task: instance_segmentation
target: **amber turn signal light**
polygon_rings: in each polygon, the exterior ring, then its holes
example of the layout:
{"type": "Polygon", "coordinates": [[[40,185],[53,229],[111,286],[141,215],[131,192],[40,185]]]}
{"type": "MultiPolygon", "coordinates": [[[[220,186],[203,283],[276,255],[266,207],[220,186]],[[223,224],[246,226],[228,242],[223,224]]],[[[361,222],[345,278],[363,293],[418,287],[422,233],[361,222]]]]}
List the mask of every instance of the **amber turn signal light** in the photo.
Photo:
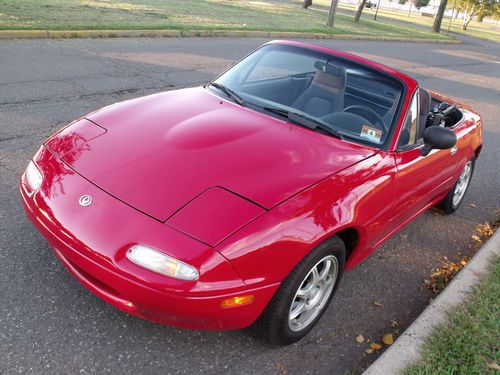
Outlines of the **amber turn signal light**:
{"type": "Polygon", "coordinates": [[[245,296],[239,296],[228,298],[222,301],[220,306],[222,307],[220,308],[228,308],[240,306],[250,304],[255,300],[255,296],[253,295],[247,295],[245,296]]]}

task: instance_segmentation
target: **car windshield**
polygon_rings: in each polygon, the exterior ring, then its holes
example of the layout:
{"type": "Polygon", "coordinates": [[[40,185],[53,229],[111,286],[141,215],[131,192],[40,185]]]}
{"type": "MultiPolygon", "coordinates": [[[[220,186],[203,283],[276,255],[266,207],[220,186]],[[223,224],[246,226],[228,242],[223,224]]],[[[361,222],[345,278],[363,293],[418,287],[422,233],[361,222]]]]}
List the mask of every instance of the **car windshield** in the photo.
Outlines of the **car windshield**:
{"type": "Polygon", "coordinates": [[[396,79],[376,69],[330,54],[324,53],[307,48],[281,44],[270,44],[262,47],[242,60],[219,77],[209,87],[229,97],[240,104],[262,111],[274,116],[285,117],[291,122],[332,135],[348,138],[360,143],[381,147],[387,141],[395,120],[403,90],[402,84],[396,79]]]}

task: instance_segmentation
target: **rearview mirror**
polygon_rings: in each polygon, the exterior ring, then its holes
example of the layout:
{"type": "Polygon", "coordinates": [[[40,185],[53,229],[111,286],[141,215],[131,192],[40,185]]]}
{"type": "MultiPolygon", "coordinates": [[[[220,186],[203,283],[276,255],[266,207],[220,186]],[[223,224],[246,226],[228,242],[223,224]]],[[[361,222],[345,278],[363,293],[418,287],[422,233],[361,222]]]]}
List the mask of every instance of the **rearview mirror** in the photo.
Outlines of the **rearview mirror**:
{"type": "Polygon", "coordinates": [[[431,126],[425,130],[423,137],[424,141],[424,146],[421,150],[423,156],[427,156],[432,149],[447,149],[451,148],[456,145],[457,139],[456,134],[452,131],[450,129],[438,126],[431,126]]]}

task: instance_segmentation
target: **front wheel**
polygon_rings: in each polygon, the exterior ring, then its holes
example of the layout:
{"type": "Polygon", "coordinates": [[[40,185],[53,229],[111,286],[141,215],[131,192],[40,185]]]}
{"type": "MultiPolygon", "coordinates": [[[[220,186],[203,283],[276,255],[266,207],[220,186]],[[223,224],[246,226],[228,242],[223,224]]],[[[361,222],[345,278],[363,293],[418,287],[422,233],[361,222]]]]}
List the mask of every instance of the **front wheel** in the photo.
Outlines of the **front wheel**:
{"type": "Polygon", "coordinates": [[[463,170],[460,176],[450,191],[445,197],[437,206],[443,210],[446,214],[450,214],[454,212],[458,208],[462,201],[468,188],[473,174],[475,163],[475,158],[473,158],[468,161],[463,170]]]}
{"type": "Polygon", "coordinates": [[[343,274],[345,259],[345,247],[343,241],[339,238],[334,236],[317,247],[298,264],[284,281],[262,314],[254,324],[254,330],[267,341],[276,344],[285,345],[298,341],[312,329],[326,310],[338,286],[343,274]]]}

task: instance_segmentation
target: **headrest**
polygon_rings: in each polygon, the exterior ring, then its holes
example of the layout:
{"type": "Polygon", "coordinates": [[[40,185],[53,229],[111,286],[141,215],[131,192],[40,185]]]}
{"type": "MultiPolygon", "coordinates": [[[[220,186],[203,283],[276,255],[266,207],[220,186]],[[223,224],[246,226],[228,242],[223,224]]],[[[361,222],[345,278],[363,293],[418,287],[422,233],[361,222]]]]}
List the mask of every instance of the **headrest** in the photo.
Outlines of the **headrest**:
{"type": "Polygon", "coordinates": [[[345,68],[340,66],[335,65],[330,62],[324,63],[317,61],[314,65],[317,70],[313,80],[313,84],[325,86],[328,88],[340,89],[344,89],[346,77],[345,68]]]}

